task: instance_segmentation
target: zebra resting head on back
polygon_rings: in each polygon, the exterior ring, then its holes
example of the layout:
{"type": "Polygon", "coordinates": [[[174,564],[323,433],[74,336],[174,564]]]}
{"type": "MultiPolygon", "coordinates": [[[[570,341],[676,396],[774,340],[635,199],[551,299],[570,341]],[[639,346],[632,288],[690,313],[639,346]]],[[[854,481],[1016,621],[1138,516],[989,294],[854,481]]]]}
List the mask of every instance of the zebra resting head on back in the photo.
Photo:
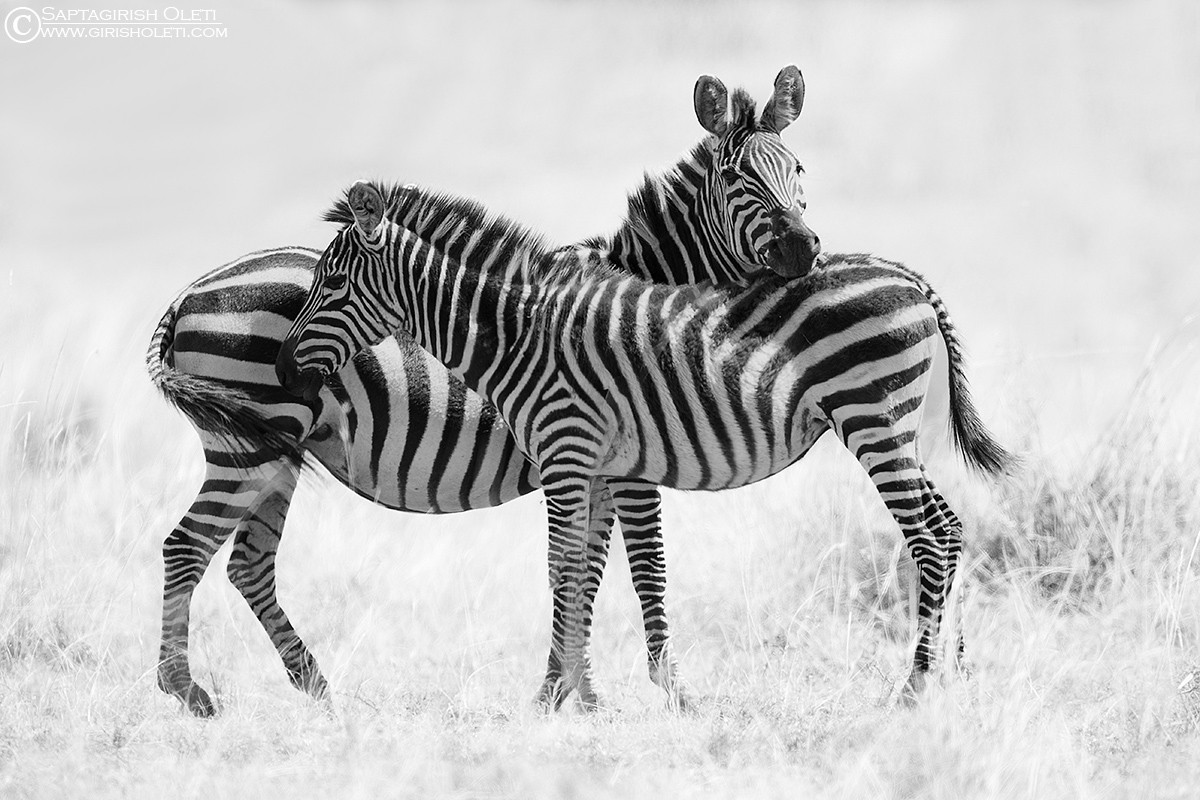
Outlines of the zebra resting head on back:
{"type": "Polygon", "coordinates": [[[597,702],[590,667],[590,611],[585,602],[587,501],[595,481],[621,477],[682,489],[723,490],[761,480],[801,458],[824,431],[832,430],[861,463],[901,530],[919,573],[919,633],[906,693],[916,696],[934,665],[942,613],[961,551],[962,525],[929,479],[915,441],[939,334],[948,346],[953,439],[968,462],[986,472],[1003,473],[1011,458],[986,432],[970,401],[958,338],[942,300],[921,276],[900,264],[868,256],[834,256],[799,280],[768,276],[750,283],[670,288],[618,274],[597,250],[550,251],[520,225],[483,214],[480,208],[411,188],[398,192],[360,181],[328,214],[342,226],[322,255],[308,300],[280,349],[276,368],[283,387],[303,393],[340,368],[354,353],[396,330],[405,331],[499,410],[521,449],[539,466],[550,522],[550,557],[556,607],[551,646],[563,668],[564,691],[577,689],[585,705],[597,702]],[[426,220],[470,231],[471,245],[452,255],[431,242],[426,220]]]}
{"type": "MultiPolygon", "coordinates": [[[[158,685],[196,715],[214,714],[216,703],[192,678],[189,660],[189,613],[194,590],[223,541],[234,540],[228,573],[277,649],[293,685],[319,698],[327,693],[327,681],[276,597],[275,562],[301,463],[321,463],[335,480],[369,501],[394,509],[426,513],[449,513],[498,505],[541,486],[538,471],[518,452],[515,441],[495,409],[405,335],[390,337],[360,353],[303,401],[283,390],[274,371],[280,343],[306,300],[320,252],[286,246],[250,254],[218,268],[184,288],[158,323],[146,357],[154,385],[192,422],[203,445],[207,474],[192,504],[163,543],[164,583],[158,685]]],[[[744,92],[735,92],[737,113],[715,123],[726,104],[710,102],[725,86],[706,76],[697,80],[696,113],[707,134],[666,173],[648,176],[630,196],[627,219],[613,235],[591,239],[582,246],[614,268],[670,286],[705,281],[736,282],[763,268],[750,244],[738,250],[739,234],[774,207],[804,208],[797,158],[782,143],[778,133],[800,110],[803,83],[796,67],[786,67],[777,78],[770,104],[787,111],[757,118],[744,92]],[[728,191],[717,166],[733,159],[747,176],[759,176],[728,191]],[[772,173],[787,186],[773,198],[760,188],[772,173]]],[[[669,645],[658,489],[641,481],[611,481],[599,489],[592,515],[588,592],[594,594],[604,570],[612,515],[619,521],[642,613],[650,675],[677,707],[688,703],[669,645]]],[[[405,222],[421,228],[443,252],[460,253],[476,241],[470,216],[460,214],[405,222]]],[[[555,687],[561,669],[551,653],[539,699],[559,703],[565,695],[555,687]]],[[[562,251],[568,271],[574,247],[562,251]]]]}
{"type": "Polygon", "coordinates": [[[736,89],[729,100],[723,83],[708,75],[699,78],[694,89],[694,106],[701,125],[718,140],[705,188],[711,199],[712,224],[725,235],[712,238],[728,242],[734,259],[753,265],[764,265],[784,277],[799,277],[811,269],[820,252],[819,238],[803,221],[806,203],[800,181],[804,168],[778,136],[799,115],[802,110],[805,88],[802,76],[796,66],[787,66],[776,76],[774,93],[758,119],[755,115],[755,103],[744,90],[736,89]]]}
{"type": "Polygon", "coordinates": [[[778,136],[797,117],[804,106],[804,78],[795,66],[786,66],[775,77],[775,93],[756,119],[754,102],[741,88],[733,91],[732,102],[727,101],[725,87],[716,77],[704,76],[697,80],[694,95],[697,116],[702,126],[718,140],[706,189],[713,197],[713,223],[723,230],[736,258],[750,264],[761,264],[786,277],[798,277],[809,271],[821,250],[821,241],[804,222],[805,198],[799,179],[805,169],[778,136]]]}
{"type": "Polygon", "coordinates": [[[706,75],[697,80],[693,93],[695,114],[708,135],[664,176],[647,175],[641,187],[629,197],[627,219],[613,236],[592,238],[580,243],[584,248],[601,251],[608,264],[652,281],[673,285],[711,281],[743,282],[766,268],[787,276],[799,276],[819,263],[820,241],[803,220],[806,201],[801,179],[804,173],[800,160],[782,141],[781,132],[800,114],[804,96],[804,81],[796,66],[787,66],[777,75],[772,96],[759,118],[753,101],[743,89],[735,89],[731,97],[720,80],[706,75]]]}

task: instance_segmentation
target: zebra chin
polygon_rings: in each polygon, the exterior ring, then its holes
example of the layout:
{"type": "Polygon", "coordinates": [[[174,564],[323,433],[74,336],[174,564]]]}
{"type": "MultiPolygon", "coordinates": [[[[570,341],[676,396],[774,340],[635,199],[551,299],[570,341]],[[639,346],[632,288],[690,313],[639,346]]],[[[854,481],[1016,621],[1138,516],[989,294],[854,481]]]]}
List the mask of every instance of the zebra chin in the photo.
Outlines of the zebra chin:
{"type": "Polygon", "coordinates": [[[814,244],[806,241],[797,243],[780,237],[773,240],[759,250],[759,256],[770,270],[782,277],[792,279],[805,276],[824,260],[820,252],[819,242],[814,244]]]}
{"type": "Polygon", "coordinates": [[[323,383],[323,377],[320,371],[314,368],[299,368],[295,360],[293,342],[285,340],[276,361],[276,375],[282,387],[291,394],[303,398],[309,402],[315,401],[323,383]]]}

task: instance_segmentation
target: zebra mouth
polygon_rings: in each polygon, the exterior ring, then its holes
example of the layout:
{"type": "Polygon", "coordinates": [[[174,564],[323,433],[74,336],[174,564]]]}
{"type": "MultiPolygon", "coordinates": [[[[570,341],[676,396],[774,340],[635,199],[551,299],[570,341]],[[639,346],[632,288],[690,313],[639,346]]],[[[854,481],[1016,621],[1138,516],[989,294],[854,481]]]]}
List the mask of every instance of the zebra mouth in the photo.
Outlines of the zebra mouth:
{"type": "Polygon", "coordinates": [[[281,384],[285,390],[291,394],[311,402],[316,400],[323,383],[322,374],[317,369],[308,368],[303,370],[282,372],[279,376],[281,384]]]}
{"type": "Polygon", "coordinates": [[[763,263],[774,272],[785,278],[796,278],[806,275],[814,265],[814,259],[806,256],[802,250],[789,243],[786,239],[779,237],[771,241],[758,250],[758,254],[763,263]]]}
{"type": "Polygon", "coordinates": [[[296,374],[293,384],[288,390],[310,402],[315,401],[324,383],[322,375],[317,369],[305,369],[296,374]]]}
{"type": "Polygon", "coordinates": [[[290,394],[301,397],[310,402],[315,401],[324,381],[322,373],[314,368],[301,368],[296,364],[294,356],[294,346],[291,342],[285,341],[276,360],[276,374],[281,386],[290,394]]]}

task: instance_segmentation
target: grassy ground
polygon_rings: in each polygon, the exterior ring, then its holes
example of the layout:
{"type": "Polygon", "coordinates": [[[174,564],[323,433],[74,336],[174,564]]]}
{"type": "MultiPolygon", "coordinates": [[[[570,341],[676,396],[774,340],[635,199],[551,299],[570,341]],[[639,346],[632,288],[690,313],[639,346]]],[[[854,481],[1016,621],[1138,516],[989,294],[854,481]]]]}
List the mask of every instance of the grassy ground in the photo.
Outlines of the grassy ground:
{"type": "Polygon", "coordinates": [[[245,4],[217,10],[230,32],[228,41],[1,42],[0,122],[0,772],[0,796],[463,796],[1194,797],[1200,744],[1200,464],[1195,314],[1200,307],[1200,14],[1189,4],[764,4],[740,6],[531,3],[503,8],[245,4]],[[150,329],[173,292],[201,272],[254,248],[328,239],[318,215],[341,187],[360,175],[420,181],[476,196],[565,240],[611,229],[642,169],[663,168],[699,136],[689,99],[695,75],[708,71],[763,96],[779,66],[801,65],[810,86],[804,115],[785,136],[809,166],[810,221],[830,249],[875,251],[923,270],[944,295],[972,351],[971,374],[984,418],[1027,459],[1024,473],[996,487],[966,475],[947,453],[936,412],[930,422],[931,469],[968,528],[965,610],[973,679],[951,678],[911,711],[890,699],[910,655],[909,575],[893,525],[852,459],[827,440],[788,473],[737,493],[668,496],[666,523],[672,619],[684,670],[704,700],[695,716],[673,716],[646,677],[636,606],[623,558],[613,558],[596,614],[596,662],[615,711],[542,717],[531,707],[549,639],[543,512],[537,498],[444,520],[385,513],[314,477],[298,490],[280,560],[280,597],[335,687],[332,706],[316,706],[291,689],[267,640],[216,562],[196,595],[192,656],[199,681],[216,688],[224,713],[212,722],[189,719],[155,687],[163,538],[194,497],[202,466],[191,430],[152,393],[140,363],[150,329]]]}

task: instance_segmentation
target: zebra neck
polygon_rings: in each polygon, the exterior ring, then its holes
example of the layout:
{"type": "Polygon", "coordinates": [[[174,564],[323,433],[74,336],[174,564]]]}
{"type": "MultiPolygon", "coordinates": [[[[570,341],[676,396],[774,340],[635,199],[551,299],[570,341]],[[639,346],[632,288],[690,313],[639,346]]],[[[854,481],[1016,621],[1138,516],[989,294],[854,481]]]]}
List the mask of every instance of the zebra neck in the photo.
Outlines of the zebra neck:
{"type": "MultiPolygon", "coordinates": [[[[416,342],[434,356],[471,389],[492,401],[492,378],[506,369],[508,360],[517,352],[516,344],[527,335],[537,292],[527,283],[508,281],[508,272],[525,260],[520,254],[511,254],[509,259],[494,259],[486,251],[457,258],[415,237],[398,250],[402,261],[397,265],[400,278],[396,301],[406,307],[409,331],[416,342]]],[[[518,272],[528,271],[528,265],[516,268],[518,272]]]]}
{"type": "MultiPolygon", "coordinates": [[[[711,142],[700,143],[669,172],[660,176],[647,176],[639,190],[630,195],[626,220],[607,244],[607,258],[613,267],[653,282],[671,285],[692,284],[707,281],[740,281],[751,266],[743,263],[726,244],[722,215],[723,198],[718,198],[710,176],[712,161],[711,142]]],[[[605,242],[592,240],[592,246],[604,247],[605,242]]]]}

